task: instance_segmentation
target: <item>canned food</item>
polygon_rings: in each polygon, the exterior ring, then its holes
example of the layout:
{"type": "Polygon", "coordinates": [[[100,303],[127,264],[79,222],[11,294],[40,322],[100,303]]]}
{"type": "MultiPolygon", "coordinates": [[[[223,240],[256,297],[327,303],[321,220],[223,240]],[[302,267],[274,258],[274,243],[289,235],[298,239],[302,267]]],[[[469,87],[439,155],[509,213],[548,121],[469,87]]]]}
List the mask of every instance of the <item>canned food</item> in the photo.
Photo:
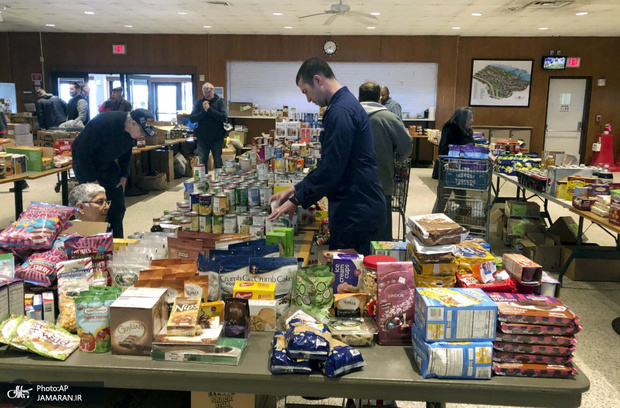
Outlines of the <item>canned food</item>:
{"type": "Polygon", "coordinates": [[[207,214],[205,215],[199,215],[199,231],[201,232],[205,232],[210,233],[212,230],[212,216],[211,214],[207,214]]]}
{"type": "Polygon", "coordinates": [[[286,172],[291,173],[295,173],[296,171],[296,163],[295,158],[291,157],[289,157],[285,159],[286,167],[286,172]]]}
{"type": "Polygon", "coordinates": [[[225,172],[228,174],[234,174],[236,170],[235,160],[226,160],[225,163],[225,172]]]}
{"type": "Polygon", "coordinates": [[[212,184],[210,189],[210,193],[215,196],[216,195],[221,193],[222,192],[222,188],[218,185],[216,185],[212,184]]]}
{"type": "Polygon", "coordinates": [[[268,216],[269,215],[265,212],[261,212],[254,214],[252,217],[252,225],[259,225],[264,227],[268,216]]]}
{"type": "Polygon", "coordinates": [[[259,204],[262,206],[267,206],[269,205],[269,201],[271,197],[271,191],[272,191],[271,187],[263,186],[262,185],[259,189],[259,204]]]}
{"type": "Polygon", "coordinates": [[[245,234],[249,233],[249,228],[251,224],[252,226],[252,218],[249,213],[245,212],[243,213],[238,213],[237,216],[237,222],[238,232],[241,233],[245,233],[245,234]]]}
{"type": "Polygon", "coordinates": [[[235,189],[236,201],[236,205],[241,206],[247,206],[248,204],[248,193],[247,186],[245,185],[240,185],[235,189]]]}
{"type": "Polygon", "coordinates": [[[195,232],[199,231],[199,216],[198,212],[192,211],[185,214],[186,218],[188,218],[191,222],[190,232],[191,231],[195,231],[195,232]]]}
{"type": "Polygon", "coordinates": [[[304,158],[302,157],[297,157],[295,160],[295,172],[300,173],[304,172],[303,171],[304,165],[304,158]]]}
{"type": "Polygon", "coordinates": [[[250,186],[252,187],[248,187],[248,205],[251,207],[260,205],[260,191],[259,187],[255,186],[250,186]]]}
{"type": "Polygon", "coordinates": [[[249,233],[256,236],[256,237],[261,238],[265,236],[265,230],[264,226],[256,225],[251,225],[249,228],[249,233]]]}
{"type": "Polygon", "coordinates": [[[178,220],[178,223],[183,231],[191,231],[192,226],[192,222],[189,218],[185,217],[183,217],[178,220]]]}
{"type": "Polygon", "coordinates": [[[267,164],[265,163],[259,163],[256,165],[257,169],[257,175],[259,180],[264,181],[262,180],[267,180],[268,174],[267,176],[268,171],[267,164]]]}
{"type": "Polygon", "coordinates": [[[223,233],[223,222],[224,216],[220,214],[213,214],[212,217],[212,233],[219,233],[219,234],[223,233]]]}
{"type": "Polygon", "coordinates": [[[223,232],[226,233],[236,233],[237,231],[237,216],[234,214],[228,214],[224,216],[223,225],[223,232]]]}
{"type": "Polygon", "coordinates": [[[187,199],[189,198],[189,194],[194,191],[194,180],[184,181],[184,199],[188,200],[187,199]]]}
{"type": "Polygon", "coordinates": [[[223,193],[219,193],[213,197],[213,205],[212,210],[213,214],[222,215],[226,214],[227,210],[227,195],[223,193]]]}
{"type": "Polygon", "coordinates": [[[224,169],[217,169],[215,175],[216,173],[216,180],[220,180],[227,177],[228,175],[224,169]]]}
{"type": "Polygon", "coordinates": [[[198,213],[199,211],[199,199],[200,193],[198,192],[194,192],[189,194],[190,211],[192,211],[198,213]]]}
{"type": "Polygon", "coordinates": [[[273,171],[276,173],[281,174],[285,173],[285,163],[283,158],[274,158],[273,160],[272,158],[272,163],[273,171]]]}
{"type": "Polygon", "coordinates": [[[237,188],[228,186],[223,189],[224,194],[228,195],[227,196],[228,211],[230,212],[235,211],[236,203],[236,189],[237,188]]]}
{"type": "Polygon", "coordinates": [[[199,214],[204,215],[208,215],[212,213],[212,201],[213,197],[212,194],[207,193],[205,194],[201,194],[199,197],[199,214]]]}
{"type": "Polygon", "coordinates": [[[199,164],[194,166],[194,173],[193,171],[194,177],[194,181],[197,182],[205,178],[205,165],[203,164],[199,164]]]}
{"type": "Polygon", "coordinates": [[[182,202],[177,202],[176,207],[177,205],[177,210],[181,212],[189,212],[191,208],[190,202],[188,201],[180,201],[182,202]]]}

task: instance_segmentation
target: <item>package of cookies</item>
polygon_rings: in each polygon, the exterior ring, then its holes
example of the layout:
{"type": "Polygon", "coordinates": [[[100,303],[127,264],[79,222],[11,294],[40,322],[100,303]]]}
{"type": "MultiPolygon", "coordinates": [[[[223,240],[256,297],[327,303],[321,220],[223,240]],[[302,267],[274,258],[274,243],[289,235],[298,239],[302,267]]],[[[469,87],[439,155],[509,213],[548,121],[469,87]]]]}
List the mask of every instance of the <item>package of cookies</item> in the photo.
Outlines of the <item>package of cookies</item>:
{"type": "Polygon", "coordinates": [[[334,318],[329,320],[327,324],[332,334],[332,338],[340,341],[350,346],[361,347],[374,346],[374,338],[378,331],[374,319],[367,317],[359,318],[334,318]]]}
{"type": "Polygon", "coordinates": [[[200,311],[201,298],[195,298],[177,297],[171,311],[167,326],[167,333],[172,336],[196,336],[196,328],[200,311]]]}
{"type": "Polygon", "coordinates": [[[540,325],[513,323],[500,322],[500,330],[504,333],[516,334],[535,335],[562,336],[572,335],[577,333],[582,330],[582,325],[564,326],[540,325]]]}
{"type": "Polygon", "coordinates": [[[489,297],[498,305],[498,320],[504,322],[545,325],[562,326],[576,326],[579,322],[579,318],[560,301],[556,298],[547,296],[519,294],[517,293],[488,293],[489,297]]]}
{"type": "Polygon", "coordinates": [[[467,237],[470,232],[444,214],[439,213],[437,214],[432,214],[412,216],[407,219],[407,224],[415,236],[419,238],[423,245],[437,245],[458,244],[467,237]]]}
{"type": "Polygon", "coordinates": [[[369,294],[365,293],[343,293],[341,294],[334,294],[334,315],[337,317],[349,318],[362,317],[370,298],[369,294]]]}
{"type": "Polygon", "coordinates": [[[333,293],[355,293],[361,291],[362,285],[361,275],[363,268],[363,262],[364,256],[357,254],[334,254],[332,262],[332,270],[334,274],[333,293]]]}
{"type": "Polygon", "coordinates": [[[503,363],[522,363],[545,364],[556,364],[565,365],[572,361],[572,355],[564,356],[558,356],[542,355],[519,353],[506,352],[495,350],[493,354],[493,361],[503,363]]]}
{"type": "Polygon", "coordinates": [[[276,314],[277,300],[260,300],[250,299],[248,302],[250,313],[250,331],[275,331],[276,327],[276,314]]]}
{"type": "Polygon", "coordinates": [[[457,246],[453,244],[443,245],[435,245],[431,246],[423,244],[419,239],[409,232],[406,237],[410,242],[412,249],[417,259],[422,263],[451,263],[458,254],[457,246]]]}
{"type": "Polygon", "coordinates": [[[499,330],[496,334],[496,341],[500,341],[516,343],[550,345],[570,347],[577,344],[577,339],[573,336],[538,335],[518,334],[501,333],[499,330]]]}
{"type": "Polygon", "coordinates": [[[516,343],[512,343],[500,341],[496,341],[492,343],[495,350],[514,353],[535,354],[558,356],[567,356],[572,354],[575,350],[575,346],[566,347],[558,346],[551,346],[531,344],[516,343]]]}
{"type": "Polygon", "coordinates": [[[532,377],[551,378],[568,378],[574,376],[577,370],[571,365],[534,364],[516,363],[501,363],[493,362],[493,372],[498,375],[532,377]]]}

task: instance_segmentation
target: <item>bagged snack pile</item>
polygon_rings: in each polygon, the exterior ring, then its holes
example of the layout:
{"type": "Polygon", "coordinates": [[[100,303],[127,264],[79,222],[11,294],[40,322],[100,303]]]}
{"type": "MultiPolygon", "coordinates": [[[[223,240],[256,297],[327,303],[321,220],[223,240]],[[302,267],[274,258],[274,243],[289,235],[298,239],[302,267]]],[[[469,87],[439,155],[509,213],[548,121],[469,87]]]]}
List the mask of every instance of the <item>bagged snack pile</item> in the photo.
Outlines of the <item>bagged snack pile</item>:
{"type": "Polygon", "coordinates": [[[311,373],[313,368],[319,370],[328,377],[338,377],[362,368],[365,364],[360,352],[354,348],[333,338],[326,325],[319,323],[311,323],[296,319],[290,319],[287,333],[276,332],[272,343],[272,353],[270,359],[270,370],[272,374],[279,374],[294,373],[307,374],[311,373]]]}
{"type": "Polygon", "coordinates": [[[490,298],[498,305],[498,327],[494,343],[493,372],[498,375],[538,377],[569,378],[576,374],[576,368],[571,361],[578,339],[574,336],[583,328],[579,323],[579,318],[558,299],[546,296],[505,293],[489,293],[490,298]]]}

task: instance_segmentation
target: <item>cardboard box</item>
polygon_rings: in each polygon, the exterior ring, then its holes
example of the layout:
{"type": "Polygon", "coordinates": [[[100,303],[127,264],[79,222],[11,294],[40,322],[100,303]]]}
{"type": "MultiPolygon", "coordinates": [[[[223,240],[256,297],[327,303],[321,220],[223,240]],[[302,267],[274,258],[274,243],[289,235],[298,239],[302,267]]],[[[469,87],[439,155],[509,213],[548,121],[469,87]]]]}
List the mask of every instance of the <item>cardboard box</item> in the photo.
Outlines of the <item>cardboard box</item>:
{"type": "Polygon", "coordinates": [[[26,158],[26,167],[27,171],[42,171],[50,168],[52,161],[47,161],[47,168],[44,167],[42,158],[47,158],[52,159],[54,155],[54,151],[53,148],[22,146],[12,146],[8,145],[4,145],[5,151],[12,154],[23,154],[26,158]]]}
{"type": "Polygon", "coordinates": [[[490,226],[490,232],[494,233],[500,237],[506,227],[508,218],[505,214],[505,203],[498,203],[493,206],[489,216],[490,226]]]}
{"type": "Polygon", "coordinates": [[[351,249],[337,249],[335,250],[323,250],[319,252],[318,259],[318,264],[324,265],[327,264],[332,264],[334,254],[358,254],[357,250],[351,249]]]}
{"type": "Polygon", "coordinates": [[[136,181],[136,185],[141,189],[151,191],[161,191],[166,190],[167,186],[167,179],[165,173],[158,173],[158,174],[150,176],[145,175],[140,178],[136,181]]]}
{"type": "Polygon", "coordinates": [[[165,325],[167,320],[166,289],[148,288],[136,288],[129,293],[125,292],[122,296],[115,300],[110,307],[110,322],[112,354],[150,356],[152,341],[165,325]]]}
{"type": "Polygon", "coordinates": [[[7,177],[11,176],[15,174],[14,170],[13,161],[13,156],[10,154],[5,153],[7,152],[3,152],[1,153],[0,154],[0,160],[4,161],[5,167],[5,176],[7,177]]]}
{"type": "Polygon", "coordinates": [[[508,218],[506,227],[503,233],[503,240],[505,244],[509,244],[512,238],[519,237],[524,237],[526,234],[534,232],[544,232],[544,226],[540,220],[536,220],[525,218],[524,219],[508,218]]]}
{"type": "Polygon", "coordinates": [[[13,163],[12,167],[13,167],[14,174],[21,174],[26,172],[27,170],[27,166],[26,162],[27,158],[24,154],[11,154],[13,163]]]}
{"type": "Polygon", "coordinates": [[[191,392],[191,408],[254,408],[256,405],[256,396],[252,394],[216,393],[212,392],[191,392]]]}
{"type": "Polygon", "coordinates": [[[7,289],[4,289],[8,295],[8,314],[11,315],[21,316],[24,315],[25,304],[24,299],[25,292],[24,289],[24,282],[20,279],[9,277],[4,276],[0,276],[0,287],[4,287],[7,289]]]}
{"type": "Polygon", "coordinates": [[[575,167],[559,167],[549,168],[547,171],[547,180],[546,193],[554,197],[556,196],[557,182],[561,180],[566,181],[569,176],[577,175],[580,176],[591,177],[592,175],[593,169],[589,168],[582,168],[574,166],[575,167]]]}
{"type": "Polygon", "coordinates": [[[170,182],[174,180],[174,155],[172,150],[157,149],[149,152],[148,151],[150,163],[150,171],[155,172],[162,173],[166,175],[166,181],[170,182]]]}
{"type": "Polygon", "coordinates": [[[253,102],[229,102],[228,109],[228,116],[253,116],[253,102]]]}
{"type": "Polygon", "coordinates": [[[495,333],[497,313],[497,305],[480,289],[452,288],[416,288],[415,325],[420,333],[423,340],[427,342],[448,341],[494,341],[495,333]]]}
{"type": "Polygon", "coordinates": [[[547,233],[528,233],[521,243],[523,247],[523,255],[542,266],[543,270],[555,272],[560,270],[561,251],[561,244],[558,237],[547,233]]]}
{"type": "Polygon", "coordinates": [[[35,139],[33,143],[35,144],[33,146],[54,148],[54,144],[55,142],[50,141],[46,141],[35,139]]]}
{"type": "Polygon", "coordinates": [[[502,267],[519,283],[530,286],[537,286],[540,284],[542,277],[542,267],[538,264],[525,256],[521,254],[504,254],[502,260],[502,267]]]}
{"type": "Polygon", "coordinates": [[[230,131],[229,133],[228,131],[228,136],[233,139],[237,139],[238,140],[244,145],[248,144],[249,142],[247,135],[247,132],[235,131],[230,131]]]}
{"type": "Polygon", "coordinates": [[[389,241],[371,241],[372,253],[374,255],[386,255],[391,256],[395,258],[399,261],[406,261],[406,252],[407,242],[389,241]]]}
{"type": "MultiPolygon", "coordinates": [[[[620,282],[620,260],[616,259],[605,259],[601,258],[595,259],[590,259],[578,258],[572,260],[564,276],[566,276],[575,281],[592,281],[615,282],[620,282]]],[[[563,266],[567,261],[574,249],[574,246],[562,246],[561,263],[563,266]]],[[[595,245],[586,245],[588,250],[599,250],[603,251],[603,249],[595,245]]]]}
{"type": "Polygon", "coordinates": [[[536,219],[540,218],[540,208],[539,204],[535,202],[523,201],[506,201],[505,206],[505,213],[507,217],[512,218],[531,218],[536,219]]]}
{"type": "Polygon", "coordinates": [[[156,132],[156,136],[150,137],[145,137],[146,145],[163,145],[168,137],[170,131],[175,127],[171,126],[153,126],[156,132]]]}
{"type": "Polygon", "coordinates": [[[250,312],[250,331],[276,331],[276,316],[277,300],[261,300],[251,299],[248,301],[250,312]]]}
{"type": "MultiPolygon", "coordinates": [[[[576,241],[578,233],[578,225],[572,217],[568,216],[564,216],[558,218],[551,226],[548,230],[549,233],[557,236],[562,244],[574,244],[578,241],[576,241]]],[[[581,238],[582,242],[587,242],[587,238],[584,234],[581,238]]]]}
{"type": "Polygon", "coordinates": [[[259,300],[275,300],[275,293],[276,283],[272,283],[252,281],[238,281],[235,282],[233,289],[233,297],[235,298],[259,300]]]}
{"type": "Polygon", "coordinates": [[[436,377],[441,378],[459,378],[482,379],[490,379],[492,371],[492,360],[493,344],[491,341],[473,342],[442,342],[426,343],[415,325],[412,326],[412,346],[413,355],[423,377],[426,378],[436,377]],[[445,364],[446,353],[455,359],[452,364],[445,364]],[[446,351],[451,349],[454,351],[446,351]]]}
{"type": "Polygon", "coordinates": [[[31,130],[32,130],[30,124],[28,123],[7,123],[7,134],[11,137],[13,137],[17,135],[26,135],[30,134],[31,130]]]}
{"type": "Polygon", "coordinates": [[[27,134],[23,135],[16,135],[14,136],[16,144],[22,146],[34,146],[34,139],[32,134],[27,134]]]}
{"type": "Polygon", "coordinates": [[[333,285],[333,294],[361,292],[362,290],[362,283],[361,276],[363,269],[363,262],[364,256],[359,254],[345,254],[338,253],[333,254],[332,267],[332,271],[335,277],[333,285]]]}

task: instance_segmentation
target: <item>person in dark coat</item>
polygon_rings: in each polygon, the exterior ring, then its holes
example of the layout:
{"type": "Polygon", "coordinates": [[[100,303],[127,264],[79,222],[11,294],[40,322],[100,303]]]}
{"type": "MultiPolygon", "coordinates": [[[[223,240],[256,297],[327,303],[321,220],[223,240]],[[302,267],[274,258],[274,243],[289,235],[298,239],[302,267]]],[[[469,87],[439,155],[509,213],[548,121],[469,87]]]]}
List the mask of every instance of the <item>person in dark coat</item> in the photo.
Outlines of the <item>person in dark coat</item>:
{"type": "Polygon", "coordinates": [[[202,90],[204,97],[198,100],[195,104],[189,118],[191,123],[199,123],[194,130],[198,145],[198,153],[201,163],[207,166],[210,152],[213,156],[214,168],[222,168],[222,152],[223,142],[226,132],[223,127],[223,124],[227,119],[228,114],[224,100],[215,94],[213,85],[208,82],[202,85],[202,90]]]}
{"type": "MultiPolygon", "coordinates": [[[[78,82],[70,82],[70,95],[73,97],[69,101],[67,105],[67,121],[82,122],[80,123],[85,124],[87,116],[87,112],[88,108],[86,99],[82,96],[81,92],[81,88],[78,82]]],[[[70,123],[72,124],[67,124],[67,126],[73,125],[75,123],[70,123]]]]}
{"type": "Polygon", "coordinates": [[[327,197],[329,205],[328,212],[330,232],[329,245],[330,249],[338,249],[351,248],[362,254],[370,254],[370,242],[376,239],[379,229],[385,222],[385,200],[382,187],[377,174],[374,140],[368,116],[354,95],[338,82],[328,64],[320,58],[311,58],[303,63],[296,76],[296,83],[309,102],[313,102],[320,107],[326,107],[323,117],[323,130],[320,135],[322,154],[317,166],[299,183],[287,190],[274,195],[270,201],[281,205],[268,217],[273,219],[285,214],[291,214],[300,205],[304,208],[308,208],[323,197],[327,197]]]}
{"type": "Polygon", "coordinates": [[[145,136],[149,137],[156,135],[153,125],[153,114],[145,109],[138,109],[129,113],[123,112],[110,112],[102,113],[93,118],[73,142],[72,147],[73,169],[79,183],[98,183],[105,188],[107,199],[112,200],[107,215],[109,223],[115,238],[123,238],[123,219],[126,208],[125,203],[124,192],[127,180],[130,174],[130,164],[134,140],[145,136]]]}
{"type": "Polygon", "coordinates": [[[67,104],[60,98],[48,92],[41,88],[37,90],[38,99],[36,103],[37,116],[40,129],[48,129],[53,127],[57,127],[61,124],[66,121],[67,115],[67,104]]]}
{"type": "Polygon", "coordinates": [[[129,112],[132,110],[132,106],[130,102],[122,97],[123,91],[122,86],[113,88],[111,97],[99,107],[99,113],[105,112],[116,111],[129,112]]]}
{"type": "MultiPolygon", "coordinates": [[[[449,152],[449,145],[462,145],[474,143],[473,132],[471,127],[474,120],[474,112],[472,108],[468,107],[461,107],[456,110],[452,116],[444,125],[442,129],[438,149],[438,156],[446,156],[449,152]]],[[[432,213],[443,212],[445,207],[446,197],[450,196],[451,192],[449,189],[444,189],[443,193],[437,197],[433,211],[432,213]]],[[[434,164],[432,179],[438,179],[439,173],[440,160],[438,157],[434,164]]],[[[467,194],[462,190],[453,190],[457,196],[464,196],[467,194]]]]}

